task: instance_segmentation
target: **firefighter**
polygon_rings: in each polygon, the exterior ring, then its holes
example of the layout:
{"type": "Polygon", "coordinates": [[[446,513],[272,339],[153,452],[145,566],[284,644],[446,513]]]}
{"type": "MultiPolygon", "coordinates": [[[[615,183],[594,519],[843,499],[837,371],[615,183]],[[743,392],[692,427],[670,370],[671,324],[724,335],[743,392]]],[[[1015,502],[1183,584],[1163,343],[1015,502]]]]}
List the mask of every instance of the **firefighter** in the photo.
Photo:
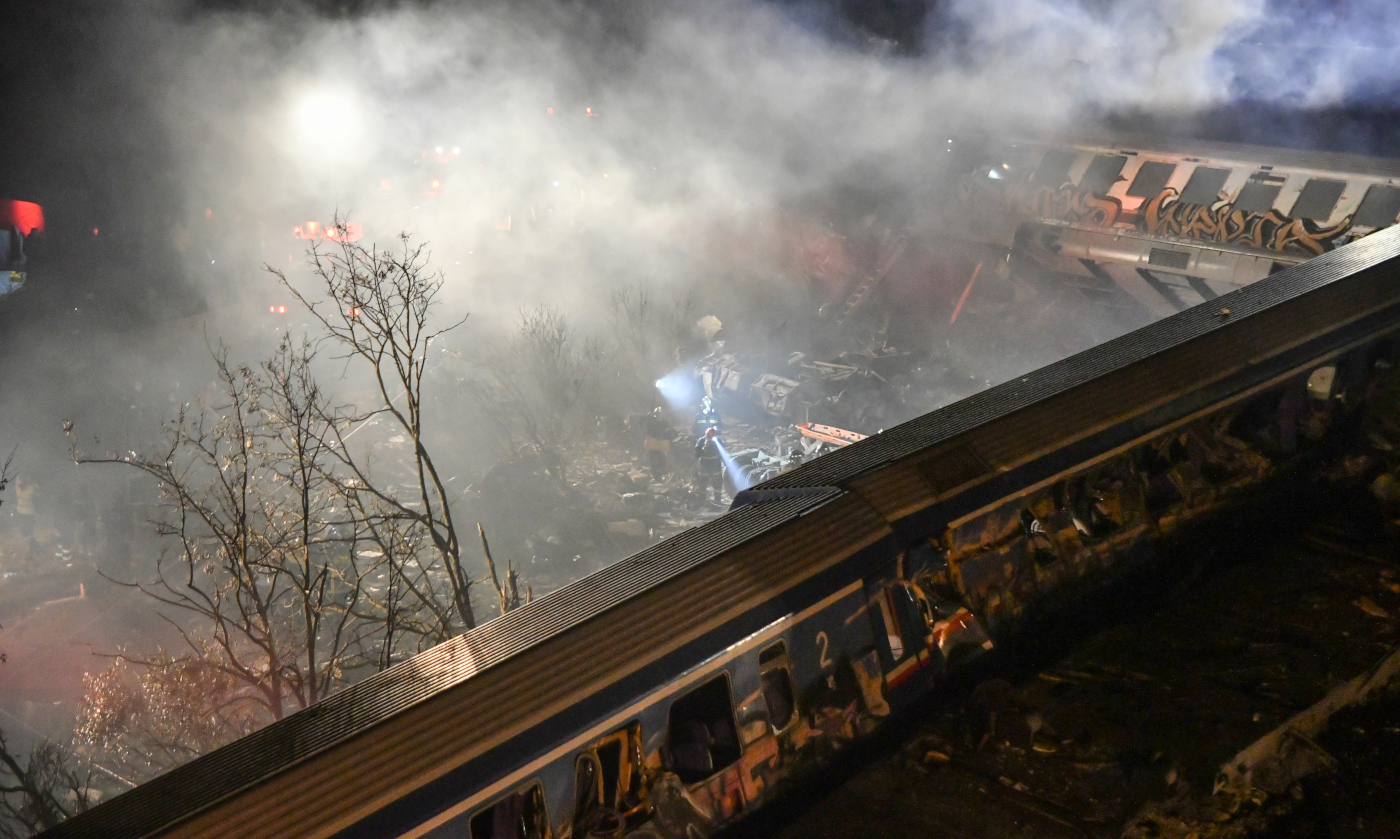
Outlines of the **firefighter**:
{"type": "Polygon", "coordinates": [[[720,418],[709,396],[704,396],[701,401],[700,409],[694,420],[694,432],[697,437],[703,437],[707,430],[714,429],[717,433],[720,429],[720,418]]]}
{"type": "Polygon", "coordinates": [[[696,466],[695,479],[697,488],[705,493],[707,500],[721,501],[723,492],[724,466],[720,451],[720,441],[716,429],[712,427],[707,429],[697,440],[695,447],[696,466]]]}
{"type": "Polygon", "coordinates": [[[653,480],[659,482],[665,477],[668,471],[668,458],[671,442],[674,432],[664,418],[660,407],[656,407],[646,419],[644,446],[648,464],[653,480]]]}

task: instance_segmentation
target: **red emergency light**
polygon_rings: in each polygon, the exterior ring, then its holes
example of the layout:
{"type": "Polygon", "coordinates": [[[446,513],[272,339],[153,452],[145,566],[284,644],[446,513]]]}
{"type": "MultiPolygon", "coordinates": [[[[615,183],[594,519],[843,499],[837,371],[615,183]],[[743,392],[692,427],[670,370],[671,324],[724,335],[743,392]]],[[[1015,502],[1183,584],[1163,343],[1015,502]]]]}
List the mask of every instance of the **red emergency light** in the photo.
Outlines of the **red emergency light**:
{"type": "Polygon", "coordinates": [[[31,232],[36,230],[42,233],[44,229],[43,211],[39,204],[27,201],[0,199],[0,227],[8,227],[12,226],[18,229],[21,235],[28,236],[31,232]]]}
{"type": "Polygon", "coordinates": [[[361,223],[347,222],[339,226],[334,225],[325,226],[315,221],[309,221],[301,225],[295,226],[292,231],[293,238],[312,241],[322,238],[336,242],[354,242],[364,237],[361,223]]]}
{"type": "Polygon", "coordinates": [[[342,225],[329,227],[325,232],[325,238],[337,242],[355,242],[363,237],[362,227],[360,223],[352,222],[347,222],[342,225]]]}

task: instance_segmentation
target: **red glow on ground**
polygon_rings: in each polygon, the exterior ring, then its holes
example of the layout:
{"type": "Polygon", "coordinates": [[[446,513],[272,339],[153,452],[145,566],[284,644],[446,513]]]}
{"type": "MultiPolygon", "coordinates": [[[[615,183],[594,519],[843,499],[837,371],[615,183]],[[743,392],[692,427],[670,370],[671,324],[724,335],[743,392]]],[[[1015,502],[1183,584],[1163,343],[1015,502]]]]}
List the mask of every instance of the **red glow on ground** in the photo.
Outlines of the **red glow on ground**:
{"type": "Polygon", "coordinates": [[[99,228],[95,227],[94,227],[92,232],[93,232],[94,237],[95,236],[99,235],[99,228]]]}
{"type": "Polygon", "coordinates": [[[44,229],[43,211],[40,205],[32,202],[13,200],[0,201],[0,226],[14,226],[20,231],[21,235],[28,236],[32,231],[37,230],[42,233],[44,229]]]}

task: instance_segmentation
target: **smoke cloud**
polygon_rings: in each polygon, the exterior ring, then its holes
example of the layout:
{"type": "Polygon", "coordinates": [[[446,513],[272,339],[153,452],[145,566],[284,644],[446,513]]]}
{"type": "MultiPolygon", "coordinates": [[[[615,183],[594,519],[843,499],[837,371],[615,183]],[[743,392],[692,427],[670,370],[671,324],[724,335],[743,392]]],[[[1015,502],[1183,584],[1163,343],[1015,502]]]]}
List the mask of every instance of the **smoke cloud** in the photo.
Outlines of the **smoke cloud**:
{"type": "MultiPolygon", "coordinates": [[[[70,545],[112,510],[152,500],[149,486],[71,467],[60,422],[72,419],[83,446],[136,446],[157,436],[159,423],[210,380],[206,343],[223,338],[240,360],[254,360],[304,320],[262,265],[301,274],[312,228],[344,212],[369,241],[392,245],[399,231],[429,242],[447,281],[444,321],[472,313],[454,350],[499,343],[522,307],[552,305],[587,335],[607,331],[606,304],[616,290],[640,285],[720,319],[728,332],[785,345],[829,291],[807,280],[796,241],[805,230],[846,232],[901,224],[928,209],[951,139],[1095,132],[1099,126],[1191,125],[1192,115],[1251,103],[1288,108],[1356,107],[1388,102],[1400,86],[1400,6],[1380,0],[1334,5],[1312,0],[958,0],[929,5],[899,37],[861,21],[865,3],[748,1],[385,3],[347,14],[307,3],[211,3],[110,0],[49,11],[31,3],[0,26],[0,79],[11,103],[0,147],[0,196],[41,201],[49,212],[48,275],[37,269],[23,299],[0,300],[0,447],[20,446],[15,464],[70,545]]],[[[961,348],[955,358],[983,386],[1051,357],[1004,359],[961,348]]],[[[956,298],[968,280],[963,272],[952,289],[910,285],[910,299],[956,298]]],[[[431,418],[471,448],[471,440],[445,411],[431,418]]]]}

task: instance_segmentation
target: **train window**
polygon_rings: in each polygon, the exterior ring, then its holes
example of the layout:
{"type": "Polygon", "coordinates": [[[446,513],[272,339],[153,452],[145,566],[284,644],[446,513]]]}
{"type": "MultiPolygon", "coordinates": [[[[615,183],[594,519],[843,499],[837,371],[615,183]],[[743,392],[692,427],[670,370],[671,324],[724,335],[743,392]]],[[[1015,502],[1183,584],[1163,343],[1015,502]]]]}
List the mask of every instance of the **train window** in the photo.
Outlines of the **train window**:
{"type": "Polygon", "coordinates": [[[493,804],[474,815],[469,822],[469,839],[544,839],[547,835],[547,817],[541,784],[535,782],[524,788],[496,800],[493,804]]]}
{"type": "Polygon", "coordinates": [[[603,787],[603,803],[616,807],[622,771],[622,740],[614,739],[598,747],[597,754],[600,762],[604,768],[602,775],[603,787]]]}
{"type": "Polygon", "coordinates": [[[1126,156],[1116,155],[1099,155],[1094,158],[1077,185],[1080,190],[1096,194],[1105,194],[1111,189],[1117,180],[1127,160],[1126,156]]]}
{"type": "Polygon", "coordinates": [[[639,724],[634,722],[605,736],[577,756],[575,773],[574,836],[602,834],[610,835],[643,808],[639,724]]]}
{"type": "Polygon", "coordinates": [[[769,714],[769,721],[773,728],[780,731],[786,728],[795,716],[795,689],[790,671],[784,642],[778,641],[761,651],[759,659],[762,690],[769,714]]]}
{"type": "Polygon", "coordinates": [[[1263,213],[1269,211],[1281,190],[1284,177],[1260,173],[1250,177],[1234,201],[1234,209],[1248,213],[1263,213]]]}
{"type": "Polygon", "coordinates": [[[1154,161],[1146,161],[1140,166],[1132,183],[1127,190],[1127,196],[1132,197],[1153,198],[1160,194],[1175,171],[1177,164],[1173,163],[1154,161]]]}
{"type": "Polygon", "coordinates": [[[602,798],[600,779],[602,773],[599,758],[590,751],[579,756],[576,763],[575,786],[575,821],[583,819],[601,806],[602,798]]]}
{"type": "Polygon", "coordinates": [[[1393,224],[1400,213],[1400,188],[1387,185],[1374,185],[1369,188],[1356,213],[1353,223],[1358,226],[1380,228],[1393,224]]]}
{"type": "Polygon", "coordinates": [[[1210,205],[1219,200],[1219,195],[1231,173],[1230,169],[1199,166],[1193,172],[1180,197],[1181,204],[1210,205]]]}
{"type": "Polygon", "coordinates": [[[1032,185],[1058,187],[1064,184],[1068,179],[1068,173],[1078,154],[1075,150],[1050,150],[1046,154],[1031,179],[1032,185]]]}
{"type": "Polygon", "coordinates": [[[673,702],[669,715],[666,744],[672,770],[687,785],[704,780],[739,759],[740,751],[734,719],[728,676],[721,674],[673,702]]]}
{"type": "Polygon", "coordinates": [[[898,620],[891,602],[888,590],[882,589],[878,597],[880,610],[886,631],[887,639],[893,660],[897,662],[904,657],[905,646],[898,620]]]}
{"type": "Polygon", "coordinates": [[[1291,217],[1315,221],[1323,221],[1330,217],[1335,206],[1346,186],[1347,182],[1317,178],[1311,178],[1301,191],[1290,212],[1291,217]]]}

